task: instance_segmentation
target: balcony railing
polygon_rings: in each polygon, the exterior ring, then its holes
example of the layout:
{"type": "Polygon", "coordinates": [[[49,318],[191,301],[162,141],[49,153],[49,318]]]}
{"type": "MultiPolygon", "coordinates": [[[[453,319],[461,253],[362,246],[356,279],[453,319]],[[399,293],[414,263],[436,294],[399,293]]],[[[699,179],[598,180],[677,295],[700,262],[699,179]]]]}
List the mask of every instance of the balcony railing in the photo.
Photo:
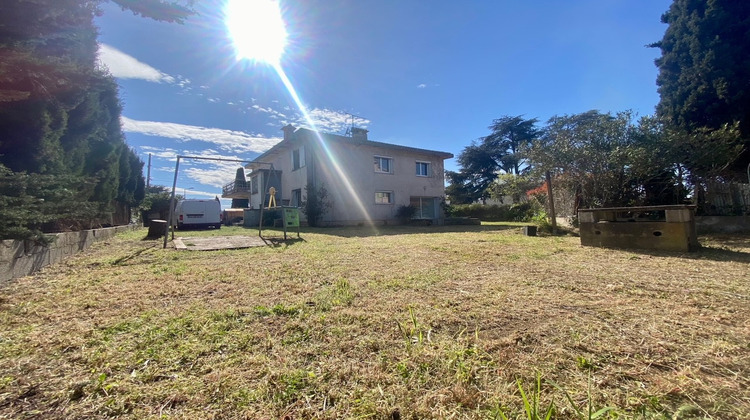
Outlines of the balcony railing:
{"type": "Polygon", "coordinates": [[[222,191],[222,197],[227,198],[232,198],[232,196],[241,195],[245,198],[247,197],[250,190],[250,183],[245,181],[239,182],[235,181],[230,183],[223,186],[222,191]]]}

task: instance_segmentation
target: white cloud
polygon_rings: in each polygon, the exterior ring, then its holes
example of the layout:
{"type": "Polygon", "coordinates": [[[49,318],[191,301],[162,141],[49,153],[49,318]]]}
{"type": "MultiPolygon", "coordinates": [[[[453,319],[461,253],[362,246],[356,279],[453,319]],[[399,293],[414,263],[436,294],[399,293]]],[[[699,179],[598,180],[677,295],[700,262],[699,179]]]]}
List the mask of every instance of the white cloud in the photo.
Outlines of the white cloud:
{"type": "Polygon", "coordinates": [[[160,158],[165,159],[176,160],[176,157],[179,153],[175,149],[169,148],[164,148],[149,146],[140,146],[140,148],[144,153],[149,154],[149,153],[155,158],[160,158]]]}
{"type": "MultiPolygon", "coordinates": [[[[370,124],[370,120],[344,112],[332,110],[325,108],[315,108],[308,111],[308,115],[317,129],[322,132],[333,133],[342,133],[352,126],[352,122],[355,126],[365,128],[370,124]]],[[[294,110],[288,106],[281,107],[285,112],[279,111],[271,107],[265,107],[255,104],[247,108],[261,113],[268,114],[268,118],[276,121],[266,123],[269,126],[282,126],[290,123],[297,126],[310,126],[310,122],[303,116],[301,112],[294,110]]]]}
{"type": "Polygon", "coordinates": [[[241,153],[250,152],[261,153],[266,151],[281,140],[281,138],[268,138],[239,131],[204,127],[165,122],[143,121],[135,120],[122,116],[121,120],[124,131],[138,133],[146,135],[176,139],[180,141],[202,141],[212,143],[222,150],[234,153],[241,153]]]}
{"type": "Polygon", "coordinates": [[[197,196],[201,196],[212,199],[216,197],[217,195],[221,200],[221,194],[217,194],[216,192],[212,192],[195,190],[194,189],[192,190],[188,190],[184,191],[187,197],[188,198],[192,199],[197,198],[201,198],[199,197],[195,197],[197,196]]]}
{"type": "MultiPolygon", "coordinates": [[[[186,159],[185,158],[183,168],[180,172],[189,179],[199,182],[200,184],[213,186],[219,188],[234,180],[238,168],[245,165],[239,162],[213,161],[186,159]]],[[[187,150],[183,151],[184,155],[191,156],[197,156],[216,159],[225,159],[242,160],[241,156],[225,155],[209,149],[210,150],[192,151],[187,150]]],[[[217,195],[221,195],[220,189],[217,195]]]]}
{"type": "MultiPolygon", "coordinates": [[[[309,111],[309,115],[319,131],[333,133],[345,132],[347,128],[351,127],[352,123],[358,127],[366,128],[369,124],[370,120],[343,112],[331,110],[324,108],[315,108],[309,111]]],[[[295,123],[302,125],[309,125],[306,119],[300,117],[295,123]]]]}
{"type": "Polygon", "coordinates": [[[161,83],[177,83],[181,86],[188,83],[187,79],[181,78],[176,78],[160,71],[113,47],[105,44],[99,44],[98,56],[101,63],[107,67],[114,77],[126,79],[140,79],[152,82],[161,83]]]}
{"type": "Polygon", "coordinates": [[[418,87],[416,88],[423,89],[427,87],[427,85],[423,83],[416,86],[418,87]]]}
{"type": "Polygon", "coordinates": [[[286,121],[287,115],[284,114],[269,107],[268,108],[264,108],[256,104],[251,106],[251,108],[264,113],[269,114],[269,117],[276,120],[281,120],[283,126],[287,123],[286,121]]]}
{"type": "MultiPolygon", "coordinates": [[[[213,186],[219,188],[233,181],[236,173],[236,171],[240,164],[235,163],[231,164],[228,162],[216,162],[209,167],[203,168],[193,167],[184,169],[184,175],[193,180],[205,185],[213,186]]],[[[218,190],[218,195],[221,195],[221,190],[218,190]]]]}
{"type": "MultiPolygon", "coordinates": [[[[212,191],[206,191],[190,190],[189,195],[198,194],[212,197],[216,195],[221,195],[221,187],[234,180],[236,170],[245,165],[240,162],[232,162],[191,159],[181,159],[178,181],[178,190],[184,189],[186,185],[192,185],[201,184],[206,187],[210,186],[218,188],[212,191]]],[[[221,159],[244,160],[244,158],[236,155],[222,154],[216,150],[208,149],[197,150],[193,149],[183,149],[179,150],[166,147],[143,146],[139,147],[143,152],[152,153],[153,157],[174,162],[177,156],[198,156],[208,158],[221,159]]],[[[152,166],[152,172],[159,171],[170,173],[173,177],[175,166],[152,166]]],[[[169,186],[173,182],[170,177],[169,186]]]]}

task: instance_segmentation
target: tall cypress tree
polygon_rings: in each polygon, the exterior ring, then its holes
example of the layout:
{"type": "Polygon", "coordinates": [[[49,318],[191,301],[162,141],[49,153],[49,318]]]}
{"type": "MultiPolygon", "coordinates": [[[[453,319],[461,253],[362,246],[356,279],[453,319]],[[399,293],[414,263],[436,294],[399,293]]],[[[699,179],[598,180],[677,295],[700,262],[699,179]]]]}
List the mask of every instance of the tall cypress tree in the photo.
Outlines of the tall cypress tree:
{"type": "MultiPolygon", "coordinates": [[[[103,0],[5,0],[0,15],[0,169],[0,190],[3,200],[13,210],[0,208],[0,219],[6,212],[9,222],[0,224],[0,237],[36,236],[39,229],[52,226],[55,221],[76,221],[67,226],[96,224],[96,216],[105,217],[116,208],[137,205],[144,195],[143,163],[126,145],[120,124],[121,107],[114,78],[97,67],[97,31],[93,21],[103,0]]],[[[181,22],[192,13],[192,0],[175,1],[163,0],[111,0],[121,7],[138,15],[171,22],[181,22]]]]}
{"type": "MultiPolygon", "coordinates": [[[[662,22],[669,25],[662,40],[652,45],[661,49],[662,56],[655,61],[659,71],[657,82],[660,98],[656,113],[666,119],[672,127],[680,131],[685,138],[702,130],[724,130],[722,137],[730,148],[738,138],[732,129],[735,124],[739,129],[738,151],[744,149],[739,156],[735,154],[732,162],[715,162],[710,154],[691,157],[693,171],[704,172],[709,168],[729,165],[730,172],[743,173],[750,160],[750,2],[733,0],[675,0],[670,8],[662,17],[662,22]]],[[[688,141],[686,149],[692,148],[688,141]]]]}

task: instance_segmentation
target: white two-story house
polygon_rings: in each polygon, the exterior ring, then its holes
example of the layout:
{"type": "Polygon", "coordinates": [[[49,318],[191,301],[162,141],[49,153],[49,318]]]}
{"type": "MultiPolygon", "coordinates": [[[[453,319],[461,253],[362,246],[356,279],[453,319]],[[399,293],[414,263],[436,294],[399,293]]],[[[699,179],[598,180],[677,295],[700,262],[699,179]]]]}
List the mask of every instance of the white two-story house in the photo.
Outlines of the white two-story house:
{"type": "Polygon", "coordinates": [[[381,224],[395,221],[398,207],[411,205],[417,209],[413,218],[428,220],[440,225],[444,217],[441,204],[444,198],[444,160],[454,157],[450,153],[402,146],[367,140],[367,129],[353,128],[351,137],[331,134],[325,134],[304,128],[298,128],[288,125],[283,127],[284,139],[245,167],[251,170],[247,186],[250,208],[257,208],[268,205],[269,198],[267,190],[274,186],[277,205],[299,206],[306,195],[306,186],[326,187],[331,206],[319,221],[320,225],[352,225],[372,223],[381,224]]]}

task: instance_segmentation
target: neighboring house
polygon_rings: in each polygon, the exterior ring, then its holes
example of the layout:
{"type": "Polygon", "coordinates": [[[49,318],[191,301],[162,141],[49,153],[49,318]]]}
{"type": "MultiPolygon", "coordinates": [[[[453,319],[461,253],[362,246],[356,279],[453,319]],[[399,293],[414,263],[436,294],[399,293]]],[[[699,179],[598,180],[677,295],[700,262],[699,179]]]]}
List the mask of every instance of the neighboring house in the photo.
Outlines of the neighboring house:
{"type": "MultiPolygon", "coordinates": [[[[421,149],[371,141],[367,137],[368,130],[353,127],[351,137],[321,133],[304,128],[298,128],[288,125],[283,127],[284,139],[245,167],[251,170],[247,187],[242,191],[235,191],[244,198],[250,197],[249,207],[256,208],[268,205],[267,189],[273,186],[276,191],[275,201],[279,205],[300,206],[306,195],[306,186],[326,187],[331,207],[319,222],[323,225],[348,225],[395,222],[398,207],[411,205],[416,208],[414,219],[426,219],[440,225],[444,218],[441,204],[444,199],[444,160],[454,157],[451,153],[421,149]],[[269,163],[273,165],[272,173],[269,163]]],[[[231,184],[225,187],[225,197],[234,198],[231,184]]]]}

